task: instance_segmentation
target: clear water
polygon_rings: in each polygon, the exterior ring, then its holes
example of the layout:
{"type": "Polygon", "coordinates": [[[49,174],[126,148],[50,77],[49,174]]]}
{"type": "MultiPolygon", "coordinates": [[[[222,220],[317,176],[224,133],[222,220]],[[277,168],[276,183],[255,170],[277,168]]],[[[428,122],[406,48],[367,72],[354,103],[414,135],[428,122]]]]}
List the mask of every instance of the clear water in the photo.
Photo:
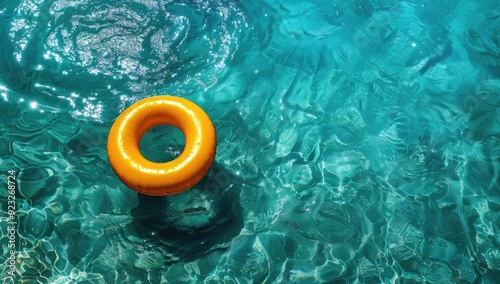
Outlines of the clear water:
{"type": "MultiPolygon", "coordinates": [[[[0,193],[2,245],[0,268],[4,283],[8,283],[7,178],[11,169],[17,177],[16,283],[500,283],[500,264],[500,8],[498,1],[446,0],[355,0],[179,1],[157,0],[0,0],[0,165],[2,188],[0,193]],[[106,137],[113,121],[122,110],[138,99],[166,93],[185,97],[199,103],[213,119],[219,136],[216,161],[209,175],[196,188],[176,196],[157,198],[140,196],[123,185],[113,173],[106,158],[106,137]]],[[[148,155],[162,159],[174,158],[182,147],[182,138],[168,127],[150,132],[143,142],[148,155]]]]}

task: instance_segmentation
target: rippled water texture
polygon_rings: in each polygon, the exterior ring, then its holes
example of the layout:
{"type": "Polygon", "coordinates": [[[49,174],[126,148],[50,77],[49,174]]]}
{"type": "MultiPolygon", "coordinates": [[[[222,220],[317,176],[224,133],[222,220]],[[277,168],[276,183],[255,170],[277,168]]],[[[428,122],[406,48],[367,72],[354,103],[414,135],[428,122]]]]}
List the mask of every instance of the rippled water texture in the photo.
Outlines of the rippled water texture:
{"type": "MultiPolygon", "coordinates": [[[[16,171],[16,217],[17,283],[499,283],[500,266],[500,10],[497,1],[447,0],[260,1],[74,0],[10,0],[0,2],[0,165],[2,188],[7,188],[8,170],[16,171]],[[193,189],[175,196],[155,198],[139,195],[122,185],[108,164],[105,147],[108,131],[117,115],[136,100],[165,93],[186,97],[200,104],[213,119],[218,135],[217,157],[209,175],[193,189]]],[[[183,138],[170,127],[151,130],[141,144],[141,149],[159,160],[172,159],[183,149],[183,138]]],[[[3,277],[8,270],[7,191],[0,191],[1,245],[0,268],[3,277]]]]}

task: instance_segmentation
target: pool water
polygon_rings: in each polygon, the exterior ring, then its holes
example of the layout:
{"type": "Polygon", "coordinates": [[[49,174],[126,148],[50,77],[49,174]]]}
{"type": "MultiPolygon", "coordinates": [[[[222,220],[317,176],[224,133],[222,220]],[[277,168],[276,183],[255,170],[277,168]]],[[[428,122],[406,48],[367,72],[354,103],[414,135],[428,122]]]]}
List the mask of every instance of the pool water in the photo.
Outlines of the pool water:
{"type": "MultiPolygon", "coordinates": [[[[353,0],[181,1],[159,0],[6,0],[0,2],[0,170],[1,246],[0,267],[3,283],[498,283],[500,276],[500,11],[498,1],[446,0],[353,0]],[[216,125],[218,145],[216,159],[211,171],[195,188],[174,196],[152,197],[139,195],[122,184],[109,166],[106,154],[106,137],[115,117],[135,101],[164,93],[189,98],[205,109],[216,125]],[[9,179],[15,178],[15,216],[9,215],[9,179]],[[15,274],[9,266],[10,239],[15,242],[15,274]],[[17,222],[13,233],[7,229],[13,220],[17,222]]],[[[171,127],[158,127],[147,133],[140,145],[145,156],[163,161],[175,158],[183,148],[183,134],[171,127]]]]}

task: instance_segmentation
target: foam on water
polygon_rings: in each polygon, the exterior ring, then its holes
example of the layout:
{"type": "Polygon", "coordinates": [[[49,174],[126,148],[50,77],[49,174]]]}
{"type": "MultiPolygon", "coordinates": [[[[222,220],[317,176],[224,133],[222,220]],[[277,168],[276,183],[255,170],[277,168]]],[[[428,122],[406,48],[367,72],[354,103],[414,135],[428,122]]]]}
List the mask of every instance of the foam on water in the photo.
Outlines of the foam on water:
{"type": "MultiPolygon", "coordinates": [[[[17,170],[17,278],[27,283],[237,283],[494,283],[500,276],[500,80],[498,66],[500,59],[500,12],[496,1],[445,0],[435,1],[279,1],[217,1],[127,0],[123,1],[17,0],[0,3],[0,126],[0,173],[6,177],[9,170],[17,170]],[[182,96],[198,102],[213,119],[218,135],[217,158],[209,174],[195,188],[175,196],[155,198],[138,195],[121,184],[109,166],[104,146],[113,120],[125,107],[142,98],[165,93],[182,96]]],[[[140,149],[161,161],[174,158],[183,148],[177,134],[167,127],[152,131],[140,149]]],[[[0,258],[0,271],[7,272],[7,191],[0,191],[2,246],[5,252],[0,258]]]]}

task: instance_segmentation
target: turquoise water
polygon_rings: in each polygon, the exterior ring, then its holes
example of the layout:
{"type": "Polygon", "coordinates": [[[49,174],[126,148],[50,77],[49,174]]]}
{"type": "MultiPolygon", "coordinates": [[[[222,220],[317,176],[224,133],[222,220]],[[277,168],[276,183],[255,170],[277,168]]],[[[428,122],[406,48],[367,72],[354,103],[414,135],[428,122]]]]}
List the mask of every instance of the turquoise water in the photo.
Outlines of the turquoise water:
{"type": "MultiPolygon", "coordinates": [[[[1,257],[2,283],[499,283],[500,269],[500,7],[497,1],[447,0],[248,1],[88,0],[0,0],[0,159],[1,257]],[[167,93],[191,99],[204,108],[213,120],[219,137],[216,160],[209,175],[193,189],[171,197],[142,197],[123,185],[110,168],[106,155],[106,135],[118,114],[138,99],[167,93]],[[13,236],[8,230],[9,171],[15,171],[16,230],[13,236]],[[16,240],[15,282],[9,278],[10,236],[16,240]]],[[[174,158],[183,148],[183,136],[167,126],[150,132],[140,144],[146,156],[166,160],[174,158]]]]}

